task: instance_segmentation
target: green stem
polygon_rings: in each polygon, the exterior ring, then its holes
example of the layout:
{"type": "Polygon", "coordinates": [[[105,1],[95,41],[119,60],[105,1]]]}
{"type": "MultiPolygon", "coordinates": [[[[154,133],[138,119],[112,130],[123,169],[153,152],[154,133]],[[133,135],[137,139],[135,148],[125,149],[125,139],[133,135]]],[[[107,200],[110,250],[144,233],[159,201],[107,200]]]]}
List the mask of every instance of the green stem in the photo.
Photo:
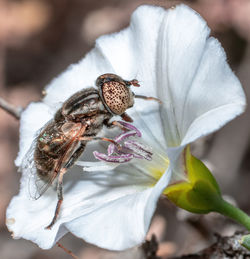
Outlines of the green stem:
{"type": "Polygon", "coordinates": [[[246,229],[250,231],[250,218],[248,215],[238,208],[237,208],[225,201],[226,200],[221,199],[217,207],[216,212],[217,212],[232,219],[246,227],[246,229]]]}

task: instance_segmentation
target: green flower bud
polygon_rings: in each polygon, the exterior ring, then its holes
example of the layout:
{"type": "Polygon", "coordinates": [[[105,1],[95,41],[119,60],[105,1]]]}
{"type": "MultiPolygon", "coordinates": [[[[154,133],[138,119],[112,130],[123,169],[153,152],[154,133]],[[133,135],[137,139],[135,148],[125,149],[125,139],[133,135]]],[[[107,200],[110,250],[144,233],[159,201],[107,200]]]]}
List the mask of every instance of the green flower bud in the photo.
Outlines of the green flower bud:
{"type": "Polygon", "coordinates": [[[193,156],[192,155],[188,146],[184,151],[184,165],[187,176],[187,181],[177,182],[170,185],[165,189],[164,193],[168,198],[170,200],[178,206],[188,211],[195,213],[207,213],[213,211],[217,211],[218,205],[222,202],[221,193],[218,184],[209,170],[201,161],[193,156]]]}

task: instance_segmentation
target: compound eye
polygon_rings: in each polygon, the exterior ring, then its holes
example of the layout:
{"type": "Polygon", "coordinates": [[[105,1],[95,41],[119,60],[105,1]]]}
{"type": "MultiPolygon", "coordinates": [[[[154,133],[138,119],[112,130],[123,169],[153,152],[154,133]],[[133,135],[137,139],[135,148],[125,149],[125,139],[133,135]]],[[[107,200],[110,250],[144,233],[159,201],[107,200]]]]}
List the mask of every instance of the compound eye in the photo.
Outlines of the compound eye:
{"type": "Polygon", "coordinates": [[[102,89],[102,94],[104,101],[106,105],[112,113],[119,115],[123,114],[130,105],[130,93],[128,88],[123,83],[114,81],[110,81],[103,84],[102,89]]]}

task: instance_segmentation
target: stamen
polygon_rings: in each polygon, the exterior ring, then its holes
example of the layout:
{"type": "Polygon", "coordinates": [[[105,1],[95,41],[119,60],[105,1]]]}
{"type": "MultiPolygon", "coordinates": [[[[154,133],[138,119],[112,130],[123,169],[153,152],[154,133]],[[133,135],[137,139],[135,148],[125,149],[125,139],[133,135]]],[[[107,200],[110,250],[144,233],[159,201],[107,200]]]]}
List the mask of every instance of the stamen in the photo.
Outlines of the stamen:
{"type": "Polygon", "coordinates": [[[115,151],[115,145],[114,144],[110,144],[108,147],[107,153],[108,151],[108,156],[112,155],[115,151]]]}
{"type": "Polygon", "coordinates": [[[138,136],[137,132],[133,130],[126,132],[121,134],[115,138],[115,141],[118,143],[126,139],[127,138],[131,137],[132,136],[136,136],[136,135],[138,136]]]}
{"type": "Polygon", "coordinates": [[[134,126],[132,124],[122,121],[117,121],[123,126],[125,126],[123,127],[131,131],[132,130],[136,131],[137,132],[137,136],[140,137],[142,136],[141,132],[134,126]]]}
{"type": "Polygon", "coordinates": [[[108,162],[117,163],[123,163],[128,162],[133,158],[133,154],[122,154],[118,156],[111,156],[111,155],[109,156],[103,153],[97,152],[99,151],[94,151],[93,153],[96,159],[108,162]]]}
{"type": "Polygon", "coordinates": [[[149,150],[148,146],[146,146],[140,143],[133,141],[127,141],[124,143],[125,147],[126,147],[130,149],[134,152],[134,156],[138,155],[137,156],[137,158],[143,158],[150,161],[152,160],[152,157],[153,153],[149,150]]]}
{"type": "MultiPolygon", "coordinates": [[[[122,121],[118,121],[119,125],[120,124],[129,131],[123,133],[119,135],[115,138],[115,142],[119,143],[120,142],[131,136],[136,136],[141,137],[142,134],[141,133],[136,127],[128,123],[122,121]]],[[[118,150],[113,143],[108,146],[108,155],[110,155],[114,153],[120,153],[121,150],[118,150]]],[[[126,151],[122,153],[128,153],[126,151]]]]}
{"type": "Polygon", "coordinates": [[[132,140],[127,140],[131,137],[141,137],[142,135],[140,131],[134,126],[128,123],[123,121],[119,121],[118,123],[122,125],[125,129],[125,132],[122,133],[116,137],[115,136],[114,142],[109,145],[107,150],[107,154],[101,153],[97,151],[94,151],[93,153],[96,159],[107,162],[112,163],[125,163],[130,161],[134,158],[141,159],[152,160],[152,154],[153,156],[152,150],[150,147],[136,141],[136,139],[132,140]]]}
{"type": "MultiPolygon", "coordinates": [[[[133,152],[132,150],[124,146],[123,146],[120,148],[118,149],[115,145],[113,151],[113,152],[109,154],[108,152],[108,155],[112,155],[113,153],[120,154],[129,154],[133,152]]],[[[111,143],[110,145],[112,145],[111,143]]]]}
{"type": "Polygon", "coordinates": [[[152,156],[153,155],[152,150],[152,148],[148,146],[141,143],[137,142],[133,140],[129,140],[125,142],[124,141],[125,147],[131,148],[129,149],[133,149],[133,146],[138,148],[138,149],[142,150],[146,152],[150,155],[152,156]]]}

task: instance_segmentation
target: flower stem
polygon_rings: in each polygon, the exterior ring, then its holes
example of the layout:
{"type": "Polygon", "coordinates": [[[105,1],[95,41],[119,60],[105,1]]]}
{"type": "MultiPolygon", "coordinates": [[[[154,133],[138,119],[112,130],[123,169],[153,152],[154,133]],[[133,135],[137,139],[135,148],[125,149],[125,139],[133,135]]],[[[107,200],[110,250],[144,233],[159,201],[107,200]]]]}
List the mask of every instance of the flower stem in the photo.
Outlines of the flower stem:
{"type": "Polygon", "coordinates": [[[216,213],[217,212],[234,220],[240,224],[246,227],[246,229],[250,231],[250,217],[244,212],[238,208],[234,206],[222,199],[221,199],[216,209],[216,213]]]}

